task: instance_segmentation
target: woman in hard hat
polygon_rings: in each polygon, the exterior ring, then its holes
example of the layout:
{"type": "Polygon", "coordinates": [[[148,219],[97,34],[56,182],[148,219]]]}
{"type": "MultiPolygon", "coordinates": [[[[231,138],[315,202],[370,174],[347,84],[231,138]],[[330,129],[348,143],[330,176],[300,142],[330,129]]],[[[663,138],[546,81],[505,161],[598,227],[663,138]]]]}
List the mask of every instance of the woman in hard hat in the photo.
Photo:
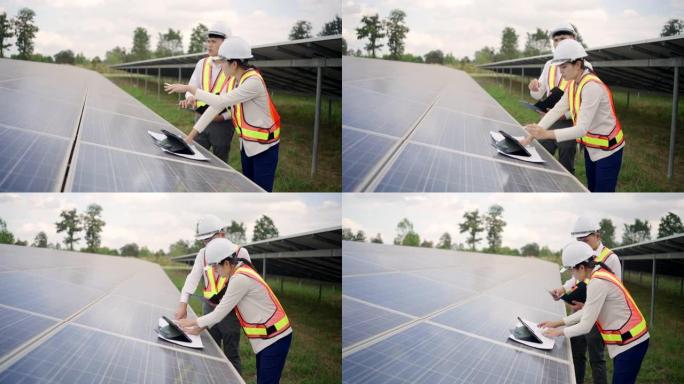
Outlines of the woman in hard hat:
{"type": "Polygon", "coordinates": [[[218,56],[214,58],[214,62],[220,62],[224,73],[229,77],[225,90],[225,94],[217,95],[202,90],[191,84],[165,84],[164,90],[170,93],[190,92],[196,99],[210,106],[196,123],[186,139],[189,144],[224,108],[232,107],[232,117],[234,126],[240,140],[242,171],[244,175],[268,192],[272,192],[278,159],[280,132],[280,118],[271,99],[263,78],[256,68],[248,64],[248,60],[252,58],[251,48],[245,40],[239,37],[227,37],[220,46],[218,56]]]}
{"type": "Polygon", "coordinates": [[[275,384],[279,382],[292,339],[292,330],[287,316],[281,304],[269,286],[256,271],[248,260],[239,257],[239,247],[224,238],[216,238],[207,244],[205,251],[207,264],[228,280],[227,288],[219,303],[212,312],[197,319],[179,319],[178,323],[186,332],[196,335],[220,321],[234,309],[241,326],[251,345],[256,356],[257,384],[275,384]]]}
{"type": "Polygon", "coordinates": [[[616,115],[612,95],[608,87],[586,65],[584,59],[587,55],[581,44],[574,40],[568,39],[560,42],[554,51],[554,62],[558,63],[563,78],[570,82],[562,98],[541,120],[538,124],[530,124],[525,127],[529,135],[522,143],[528,145],[534,137],[539,140],[550,139],[560,142],[575,140],[585,147],[585,165],[588,187],[591,192],[614,192],[616,188],[625,142],[620,123],[616,115]],[[574,123],[572,127],[553,130],[547,129],[569,110],[574,123]]]}
{"type": "Polygon", "coordinates": [[[573,337],[589,333],[595,323],[613,361],[613,384],[634,383],[649,345],[649,334],[645,319],[631,295],[611,269],[602,262],[596,263],[594,252],[588,244],[578,241],[570,244],[563,249],[562,255],[563,269],[571,269],[574,278],[579,282],[590,278],[587,288],[586,301],[582,309],[558,321],[543,321],[537,325],[546,329],[543,334],[548,337],[564,336],[573,337]]]}

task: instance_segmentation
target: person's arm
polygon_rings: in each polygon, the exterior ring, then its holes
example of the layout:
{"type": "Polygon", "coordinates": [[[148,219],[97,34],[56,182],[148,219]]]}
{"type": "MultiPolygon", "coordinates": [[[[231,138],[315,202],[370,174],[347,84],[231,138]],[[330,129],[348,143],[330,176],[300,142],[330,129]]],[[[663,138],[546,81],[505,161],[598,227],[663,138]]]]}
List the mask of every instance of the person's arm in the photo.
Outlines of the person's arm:
{"type": "Polygon", "coordinates": [[[540,76],[538,80],[538,87],[539,87],[537,91],[530,90],[530,96],[536,100],[540,100],[547,92],[548,88],[547,84],[548,82],[548,78],[549,64],[547,63],[544,67],[540,76]]]}
{"type": "Polygon", "coordinates": [[[538,125],[548,130],[555,122],[569,110],[568,98],[568,94],[566,91],[552,109],[547,112],[539,122],[538,125]]]}
{"type": "Polygon", "coordinates": [[[599,280],[593,280],[587,287],[587,299],[582,310],[578,311],[571,315],[564,318],[563,320],[566,325],[571,325],[564,329],[564,335],[568,337],[574,337],[589,333],[594,325],[603,306],[611,283],[599,280]]]}
{"type": "Polygon", "coordinates": [[[231,277],[224,295],[220,302],[211,313],[205,315],[197,319],[197,326],[200,328],[210,327],[219,322],[229,314],[248,292],[251,280],[250,278],[239,274],[236,274],[231,277]]]}
{"type": "Polygon", "coordinates": [[[574,277],[570,277],[563,285],[565,292],[569,292],[576,284],[577,283],[574,277]]]}
{"type": "MultiPolygon", "coordinates": [[[[200,76],[198,76],[198,72],[201,72],[204,60],[200,60],[196,65],[196,66],[189,80],[188,85],[192,85],[198,88],[198,89],[201,88],[200,80],[200,76]]],[[[194,98],[194,95],[190,92],[189,91],[185,93],[185,98],[187,99],[194,98]]]]}
{"type": "MultiPolygon", "coordinates": [[[[590,130],[591,124],[597,112],[600,105],[601,98],[604,92],[602,86],[594,82],[592,82],[585,85],[582,94],[582,101],[579,115],[573,127],[558,129],[553,131],[558,142],[574,140],[583,136],[590,130]]],[[[567,91],[563,98],[567,100],[567,91]]]]}
{"type": "Polygon", "coordinates": [[[613,272],[620,281],[622,281],[622,266],[617,255],[613,254],[611,254],[605,261],[606,266],[608,266],[613,272]]]}
{"type": "Polygon", "coordinates": [[[201,260],[202,256],[202,252],[199,252],[196,257],[195,261],[190,272],[187,276],[184,284],[181,290],[180,302],[184,303],[188,303],[190,297],[195,291],[202,277],[203,273],[203,268],[201,260]]]}

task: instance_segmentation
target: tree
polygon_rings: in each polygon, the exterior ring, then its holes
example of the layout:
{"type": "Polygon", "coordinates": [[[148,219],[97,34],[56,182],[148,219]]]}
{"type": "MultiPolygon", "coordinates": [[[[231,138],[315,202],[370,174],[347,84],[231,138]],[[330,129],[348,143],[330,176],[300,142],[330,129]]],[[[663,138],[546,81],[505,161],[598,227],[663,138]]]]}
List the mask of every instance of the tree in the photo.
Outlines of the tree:
{"type": "Polygon", "coordinates": [[[90,204],[87,208],[86,213],[82,215],[81,220],[83,224],[84,234],[84,239],[86,243],[86,252],[94,252],[101,247],[101,236],[102,228],[107,224],[101,219],[102,207],[97,204],[90,204]]]}
{"type": "Polygon", "coordinates": [[[452,53],[449,53],[445,55],[443,62],[443,64],[448,65],[454,65],[458,64],[458,60],[456,59],[452,53]]]}
{"type": "Polygon", "coordinates": [[[424,55],[425,59],[425,63],[443,64],[444,62],[444,53],[440,50],[433,50],[431,51],[430,51],[424,55]]]}
{"type": "Polygon", "coordinates": [[[524,56],[536,56],[541,54],[547,52],[551,51],[550,37],[548,31],[537,28],[535,33],[527,33],[527,39],[524,50],[524,56]]]}
{"type": "Polygon", "coordinates": [[[504,60],[517,58],[519,56],[518,45],[518,36],[515,30],[511,27],[505,27],[502,32],[501,45],[497,59],[498,60],[504,60]]]}
{"type": "MultiPolygon", "coordinates": [[[[322,29],[317,36],[322,36],[337,35],[342,34],[342,19],[337,14],[333,20],[324,24],[322,29]]],[[[345,47],[342,48],[344,53],[346,51],[345,47]]]]}
{"type": "Polygon", "coordinates": [[[398,245],[419,246],[420,244],[420,237],[414,230],[413,224],[405,217],[403,220],[399,222],[396,229],[397,235],[394,240],[394,244],[398,245]]]}
{"type": "Polygon", "coordinates": [[[499,205],[492,205],[485,217],[485,227],[487,234],[486,236],[489,247],[489,251],[496,253],[501,246],[502,242],[502,233],[506,223],[503,219],[503,207],[499,205]]]}
{"type": "Polygon", "coordinates": [[[356,29],[357,35],[357,39],[361,39],[368,38],[369,42],[365,46],[366,51],[374,58],[376,57],[376,51],[383,47],[383,44],[379,44],[379,40],[383,39],[385,36],[383,23],[379,19],[379,15],[376,13],[375,15],[367,16],[363,16],[361,20],[362,26],[356,29]]]}
{"type": "Polygon", "coordinates": [[[239,223],[235,221],[231,221],[231,225],[226,228],[226,237],[232,242],[236,244],[242,244],[246,242],[246,229],[243,223],[239,223]]]}
{"type": "Polygon", "coordinates": [[[206,44],[208,29],[204,24],[200,23],[192,30],[190,40],[188,51],[189,54],[194,53],[203,53],[206,49],[206,44]]]}
{"type": "Polygon", "coordinates": [[[465,222],[459,224],[460,233],[468,233],[468,237],[465,242],[470,245],[470,250],[474,251],[478,242],[483,239],[477,237],[478,233],[485,231],[482,225],[483,221],[479,214],[479,210],[476,210],[464,213],[463,217],[465,222]]]}
{"type": "Polygon", "coordinates": [[[14,245],[23,246],[28,246],[28,241],[17,239],[15,243],[14,244],[14,245]]]}
{"type": "Polygon", "coordinates": [[[385,27],[387,34],[387,44],[391,59],[398,59],[404,52],[405,46],[404,42],[406,35],[410,30],[405,23],[406,14],[403,10],[395,9],[391,11],[389,16],[385,22],[385,27]]]}
{"type": "Polygon", "coordinates": [[[360,242],[365,242],[366,240],[366,236],[364,231],[363,230],[359,230],[356,235],[354,240],[360,242]]]}
{"type": "Polygon", "coordinates": [[[24,60],[30,59],[34,49],[34,45],[33,41],[37,32],[39,31],[39,28],[33,24],[35,15],[34,11],[28,8],[21,8],[14,20],[14,29],[16,36],[16,42],[15,42],[18,52],[18,58],[24,60]]]}
{"type": "Polygon", "coordinates": [[[106,52],[105,57],[105,63],[110,64],[110,65],[123,63],[128,60],[128,55],[125,48],[119,47],[117,46],[111,50],[106,52]]]}
{"type": "Polygon", "coordinates": [[[681,34],[684,30],[684,20],[678,19],[669,19],[663,27],[660,35],[661,37],[672,36],[681,34]]]}
{"type": "Polygon", "coordinates": [[[15,238],[13,234],[7,229],[7,225],[5,221],[1,218],[0,219],[0,244],[14,244],[15,240],[15,238]]]}
{"type": "Polygon", "coordinates": [[[159,33],[159,38],[155,54],[157,58],[158,57],[166,57],[171,56],[178,55],[183,53],[182,40],[182,36],[179,29],[178,31],[169,28],[166,33],[159,33]]]}
{"type": "Polygon", "coordinates": [[[169,249],[169,253],[168,255],[172,257],[178,256],[185,255],[192,253],[188,241],[180,239],[174,243],[170,245],[169,249]]]}
{"type": "Polygon", "coordinates": [[[271,238],[278,237],[279,232],[274,223],[272,219],[266,215],[264,215],[256,221],[254,227],[252,241],[256,241],[263,240],[271,238]]]}
{"type": "Polygon", "coordinates": [[[96,56],[91,60],[91,64],[94,69],[96,67],[102,63],[102,60],[98,57],[100,56],[96,56]]]}
{"type": "Polygon", "coordinates": [[[133,42],[132,47],[130,53],[130,60],[134,61],[150,59],[152,55],[150,48],[150,36],[146,29],[142,27],[137,27],[134,31],[133,42]]]}
{"type": "Polygon", "coordinates": [[[575,25],[571,23],[570,25],[571,25],[575,32],[575,40],[579,42],[584,48],[587,48],[587,46],[584,41],[578,29],[575,25]]]}
{"type": "Polygon", "coordinates": [[[520,254],[524,256],[535,256],[535,257],[540,255],[540,248],[538,244],[536,243],[529,243],[525,245],[520,249],[520,254]]]}
{"type": "Polygon", "coordinates": [[[73,51],[71,50],[63,50],[54,55],[54,57],[55,63],[62,64],[68,64],[73,65],[75,62],[75,56],[73,51]]]}
{"type": "Polygon", "coordinates": [[[0,58],[4,58],[4,50],[9,48],[11,45],[11,43],[5,41],[11,39],[14,35],[12,28],[12,21],[8,17],[6,12],[2,12],[0,15],[0,58]]]}
{"type": "Polygon", "coordinates": [[[140,251],[139,246],[135,243],[129,243],[124,245],[124,246],[120,248],[119,252],[121,256],[125,256],[138,257],[140,253],[140,251]]]}
{"type": "Polygon", "coordinates": [[[302,39],[311,38],[312,25],[309,21],[303,20],[298,20],[293,26],[289,34],[289,40],[298,40],[302,39]]]}
{"type": "Polygon", "coordinates": [[[138,257],[151,257],[152,255],[152,253],[147,246],[144,246],[140,248],[138,255],[138,257]]]}
{"type": "Polygon", "coordinates": [[[353,241],[355,238],[355,236],[353,232],[350,228],[343,228],[342,231],[342,240],[349,241],[353,241]]]}
{"type": "Polygon", "coordinates": [[[383,242],[382,237],[380,233],[377,233],[377,235],[369,240],[371,241],[369,242],[379,244],[383,244],[383,242]]]}
{"type": "Polygon", "coordinates": [[[34,247],[43,248],[47,248],[48,246],[48,239],[46,234],[44,231],[40,231],[35,237],[33,242],[31,246],[34,247]]]}
{"type": "Polygon", "coordinates": [[[73,251],[73,246],[81,239],[76,235],[84,229],[79,225],[80,223],[76,208],[68,211],[62,211],[60,214],[61,221],[55,223],[57,228],[57,233],[66,232],[66,236],[63,241],[65,245],[69,250],[73,251]]]}
{"type": "Polygon", "coordinates": [[[433,248],[433,241],[423,240],[420,245],[420,247],[429,248],[433,248]]]}
{"type": "Polygon", "coordinates": [[[474,55],[474,61],[476,64],[480,64],[489,63],[493,61],[495,56],[495,50],[493,47],[489,47],[485,46],[480,50],[476,51],[474,55]]]}
{"type": "Polygon", "coordinates": [[[448,232],[444,232],[440,238],[437,248],[442,249],[451,249],[452,247],[452,240],[451,236],[448,232]]]}
{"type": "Polygon", "coordinates": [[[624,231],[622,241],[622,245],[627,245],[637,243],[651,239],[650,230],[651,232],[651,227],[647,220],[635,219],[634,224],[624,224],[624,231]]]}
{"type": "Polygon", "coordinates": [[[662,218],[659,224],[658,231],[658,238],[666,237],[671,235],[676,234],[684,233],[684,225],[683,225],[680,217],[672,212],[668,212],[668,214],[662,218]]]}
{"type": "Polygon", "coordinates": [[[617,245],[615,239],[615,227],[611,219],[605,218],[599,222],[600,227],[599,234],[600,232],[602,242],[606,247],[611,248],[617,245]]]}

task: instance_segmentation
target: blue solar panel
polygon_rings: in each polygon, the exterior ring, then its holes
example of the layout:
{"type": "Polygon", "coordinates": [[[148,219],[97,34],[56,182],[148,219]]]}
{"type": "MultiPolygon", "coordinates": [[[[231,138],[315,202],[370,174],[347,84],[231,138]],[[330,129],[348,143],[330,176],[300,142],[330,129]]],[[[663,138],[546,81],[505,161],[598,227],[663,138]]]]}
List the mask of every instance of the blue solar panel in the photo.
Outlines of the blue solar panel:
{"type": "Polygon", "coordinates": [[[342,320],[343,324],[343,333],[342,346],[347,347],[358,342],[369,338],[411,320],[411,318],[382,309],[365,304],[352,299],[343,298],[342,320]]]}

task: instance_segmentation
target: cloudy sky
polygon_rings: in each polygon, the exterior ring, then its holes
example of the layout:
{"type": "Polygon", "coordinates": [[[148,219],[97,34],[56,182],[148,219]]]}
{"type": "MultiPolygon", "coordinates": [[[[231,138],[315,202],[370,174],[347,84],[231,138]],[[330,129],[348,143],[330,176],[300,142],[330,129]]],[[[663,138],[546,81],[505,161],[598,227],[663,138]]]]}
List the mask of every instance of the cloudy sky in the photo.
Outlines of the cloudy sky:
{"type": "Polygon", "coordinates": [[[669,211],[684,217],[684,198],[679,194],[493,194],[373,194],[344,194],[342,201],[343,207],[343,226],[356,230],[363,229],[369,238],[380,232],[385,243],[390,243],[396,234],[395,229],[400,220],[407,218],[414,224],[414,228],[421,237],[437,243],[442,233],[449,232],[455,242],[464,243],[465,235],[459,233],[458,227],[464,212],[479,209],[482,213],[495,203],[504,207],[504,219],[507,223],[503,237],[503,245],[519,248],[528,243],[535,242],[559,250],[571,240],[569,234],[578,215],[587,215],[596,219],[610,218],[616,227],[616,239],[621,240],[624,223],[633,223],[635,218],[648,219],[652,229],[652,238],[656,237],[659,220],[669,211]]]}
{"type": "Polygon", "coordinates": [[[106,51],[116,46],[123,46],[130,50],[134,29],[139,26],[145,27],[152,37],[151,49],[156,47],[158,33],[166,31],[171,28],[182,31],[184,51],[188,48],[191,31],[200,22],[208,26],[215,21],[224,21],[232,30],[234,35],[242,36],[252,44],[260,44],[285,41],[293,24],[298,20],[306,20],[312,23],[314,36],[319,32],[324,24],[340,14],[340,2],[336,0],[254,0],[250,1],[170,0],[22,0],[1,0],[0,13],[6,11],[13,18],[21,7],[29,7],[36,12],[35,24],[40,28],[35,43],[35,51],[42,54],[53,55],[61,50],[70,49],[77,53],[82,51],[89,59],[97,55],[103,58],[106,51]]]}
{"type": "Polygon", "coordinates": [[[112,248],[119,248],[127,243],[134,242],[141,246],[146,245],[152,250],[163,249],[167,251],[169,245],[179,239],[191,240],[194,236],[195,224],[201,215],[214,214],[228,222],[232,220],[243,222],[247,228],[247,238],[251,239],[254,223],[263,213],[272,218],[281,236],[340,225],[340,194],[240,194],[236,193],[224,194],[215,193],[211,194],[128,194],[0,194],[0,217],[7,222],[8,229],[21,239],[31,242],[39,231],[46,231],[50,243],[63,240],[63,234],[56,234],[55,225],[61,211],[75,208],[83,213],[89,204],[96,203],[103,207],[102,217],[106,223],[102,236],[103,245],[112,248]]]}
{"type": "Polygon", "coordinates": [[[500,47],[501,31],[507,26],[513,27],[519,35],[519,49],[524,48],[527,32],[534,32],[537,27],[548,30],[560,22],[569,21],[576,25],[589,47],[594,47],[653,38],[658,37],[665,22],[672,18],[684,18],[684,2],[680,0],[643,1],[639,0],[580,0],[551,2],[543,0],[509,1],[477,0],[425,0],[421,1],[401,0],[342,0],[343,34],[350,48],[363,49],[365,42],[357,40],[355,30],[360,24],[361,16],[378,13],[384,19],[392,9],[403,9],[407,15],[407,24],[411,30],[407,36],[406,43],[407,52],[422,55],[433,49],[440,49],[445,52],[451,52],[457,57],[468,56],[472,58],[475,51],[485,46],[500,47]]]}

